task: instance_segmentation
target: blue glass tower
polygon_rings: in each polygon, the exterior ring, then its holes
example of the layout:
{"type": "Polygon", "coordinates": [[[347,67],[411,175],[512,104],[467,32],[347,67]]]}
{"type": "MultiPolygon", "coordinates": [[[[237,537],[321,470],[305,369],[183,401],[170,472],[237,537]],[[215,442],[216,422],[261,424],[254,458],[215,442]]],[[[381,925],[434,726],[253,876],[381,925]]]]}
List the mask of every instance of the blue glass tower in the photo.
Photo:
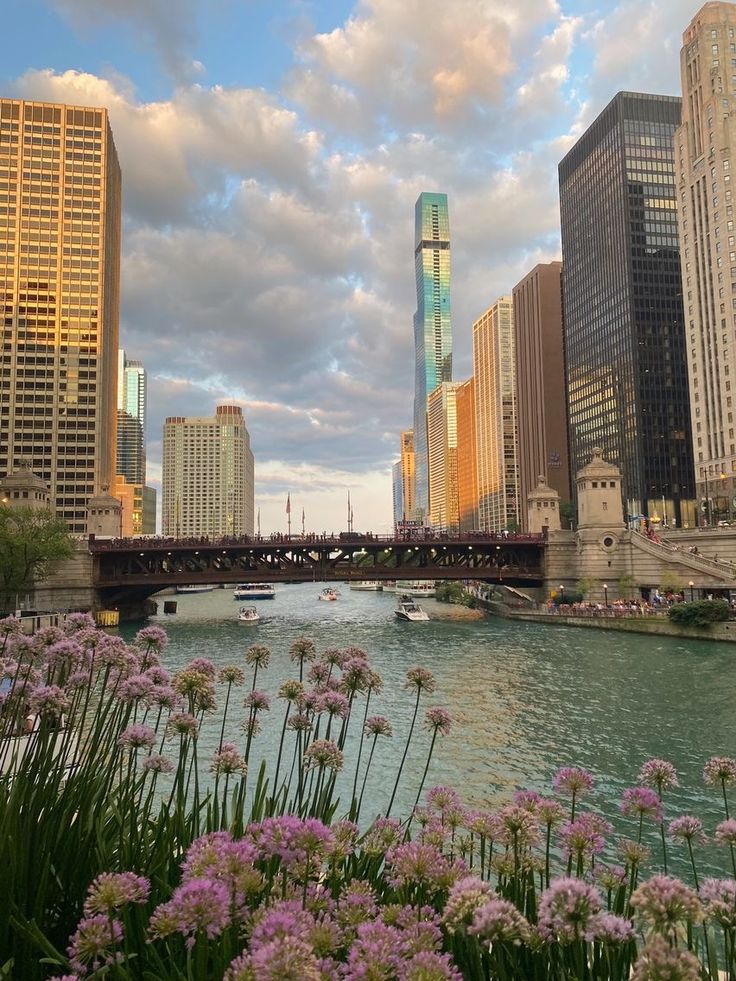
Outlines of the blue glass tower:
{"type": "Polygon", "coordinates": [[[429,480],[427,426],[427,399],[438,385],[452,380],[452,335],[450,293],[450,240],[447,195],[438,193],[421,193],[415,205],[415,267],[417,298],[417,309],[414,319],[415,357],[414,438],[416,475],[415,518],[425,518],[429,512],[429,480]]]}

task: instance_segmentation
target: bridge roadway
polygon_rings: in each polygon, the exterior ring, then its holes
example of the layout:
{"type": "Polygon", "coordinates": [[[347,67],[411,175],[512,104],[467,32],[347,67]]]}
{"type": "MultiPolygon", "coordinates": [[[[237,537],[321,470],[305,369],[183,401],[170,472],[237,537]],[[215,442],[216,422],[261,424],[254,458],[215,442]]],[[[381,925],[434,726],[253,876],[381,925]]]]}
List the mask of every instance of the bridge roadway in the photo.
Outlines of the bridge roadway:
{"type": "Polygon", "coordinates": [[[469,579],[504,583],[517,586],[542,584],[544,576],[544,535],[472,533],[454,537],[444,535],[417,539],[343,533],[338,536],[277,536],[273,539],[246,538],[198,539],[97,539],[90,535],[89,549],[93,556],[94,584],[104,602],[112,606],[138,602],[166,587],[187,584],[212,584],[244,582],[291,583],[309,581],[344,581],[414,579],[448,580],[469,579]]]}

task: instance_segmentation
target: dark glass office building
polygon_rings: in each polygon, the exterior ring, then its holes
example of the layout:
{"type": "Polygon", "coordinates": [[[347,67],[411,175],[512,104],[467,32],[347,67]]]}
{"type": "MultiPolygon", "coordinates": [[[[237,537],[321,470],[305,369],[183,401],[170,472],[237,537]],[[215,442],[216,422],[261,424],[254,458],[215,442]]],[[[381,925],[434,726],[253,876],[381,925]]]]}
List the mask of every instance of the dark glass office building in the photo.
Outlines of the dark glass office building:
{"type": "Polygon", "coordinates": [[[619,92],[560,163],[559,170],[563,266],[564,322],[572,474],[590,461],[594,445],[602,447],[605,456],[623,469],[624,507],[629,516],[644,515],[669,523],[695,525],[694,484],[677,217],[673,134],[680,122],[681,100],[675,97],[619,92]]]}

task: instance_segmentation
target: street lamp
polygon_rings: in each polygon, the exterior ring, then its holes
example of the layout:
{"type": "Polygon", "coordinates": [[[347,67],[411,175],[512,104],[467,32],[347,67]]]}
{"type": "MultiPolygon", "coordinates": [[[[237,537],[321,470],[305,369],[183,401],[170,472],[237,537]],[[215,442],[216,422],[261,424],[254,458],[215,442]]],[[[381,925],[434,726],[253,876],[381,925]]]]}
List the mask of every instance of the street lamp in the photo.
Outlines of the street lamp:
{"type": "Polygon", "coordinates": [[[689,581],[690,597],[690,601],[693,602],[693,591],[694,583],[691,579],[691,581],[689,581]]]}
{"type": "Polygon", "coordinates": [[[603,587],[606,608],[608,608],[608,585],[604,582],[603,587]]]}
{"type": "Polygon", "coordinates": [[[560,605],[564,605],[564,585],[560,583],[560,587],[559,587],[561,599],[560,605]]]}

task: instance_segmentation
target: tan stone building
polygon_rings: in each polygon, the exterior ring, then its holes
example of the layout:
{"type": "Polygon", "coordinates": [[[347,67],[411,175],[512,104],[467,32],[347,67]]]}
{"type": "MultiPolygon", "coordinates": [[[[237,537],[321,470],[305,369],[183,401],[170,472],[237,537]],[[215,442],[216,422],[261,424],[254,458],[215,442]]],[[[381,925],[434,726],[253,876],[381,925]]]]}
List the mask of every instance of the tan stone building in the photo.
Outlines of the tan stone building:
{"type": "Polygon", "coordinates": [[[519,496],[517,448],[516,383],[514,344],[513,305],[511,296],[502,296],[473,325],[473,359],[475,387],[477,462],[478,482],[478,528],[485,531],[499,531],[519,522],[519,496]]]}
{"type": "Polygon", "coordinates": [[[457,467],[459,526],[461,532],[476,530],[478,526],[478,488],[477,465],[475,387],[474,376],[458,385],[455,393],[457,422],[457,467]]]}
{"type": "Polygon", "coordinates": [[[412,520],[415,516],[415,501],[416,481],[415,466],[414,433],[412,428],[401,433],[400,442],[400,475],[402,491],[402,520],[412,520]]]}
{"type": "Polygon", "coordinates": [[[164,425],[162,483],[162,531],[164,535],[177,537],[208,536],[212,537],[250,535],[254,534],[254,464],[249,435],[241,407],[236,405],[217,406],[215,417],[168,417],[164,425]]]}
{"type": "Polygon", "coordinates": [[[458,524],[457,424],[456,407],[457,383],[443,382],[428,396],[427,409],[428,455],[429,465],[429,514],[431,526],[439,530],[457,530],[458,524]]]}
{"type": "MultiPolygon", "coordinates": [[[[519,480],[520,500],[524,502],[537,485],[539,475],[544,474],[550,487],[557,491],[562,501],[571,501],[571,493],[566,396],[562,304],[562,262],[554,261],[536,265],[513,289],[513,302],[519,480]]],[[[527,531],[527,510],[523,506],[520,510],[521,529],[527,531]]]]}
{"type": "Polygon", "coordinates": [[[0,371],[0,475],[11,473],[22,457],[50,488],[51,503],[77,534],[86,532],[88,500],[104,485],[113,486],[115,471],[117,349],[118,341],[121,192],[120,169],[106,109],[0,99],[0,297],[3,361],[0,371]]]}
{"type": "Polygon", "coordinates": [[[695,473],[698,500],[709,499],[703,517],[710,522],[733,516],[732,498],[736,492],[736,428],[735,417],[736,375],[732,374],[736,361],[736,235],[731,164],[736,168],[736,4],[710,1],[699,10],[684,33],[680,58],[682,90],[682,124],[675,134],[675,152],[679,205],[678,209],[695,473]]]}

